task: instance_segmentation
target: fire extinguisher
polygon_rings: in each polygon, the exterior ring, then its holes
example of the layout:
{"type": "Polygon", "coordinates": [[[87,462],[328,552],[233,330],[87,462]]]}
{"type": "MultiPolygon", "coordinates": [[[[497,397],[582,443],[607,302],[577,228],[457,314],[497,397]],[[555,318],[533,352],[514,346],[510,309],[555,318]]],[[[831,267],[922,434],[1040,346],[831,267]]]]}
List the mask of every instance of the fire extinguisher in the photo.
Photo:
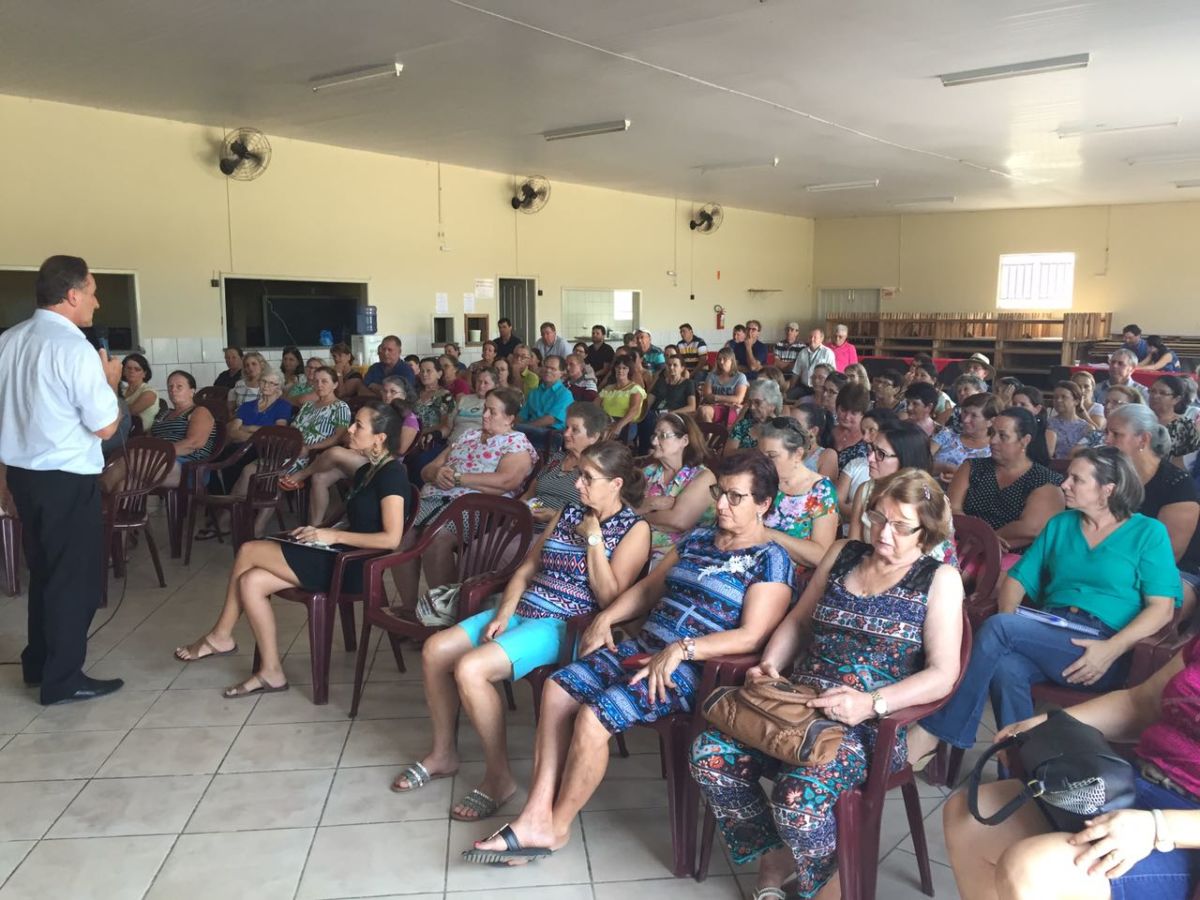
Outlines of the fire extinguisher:
{"type": "Polygon", "coordinates": [[[713,307],[716,314],[716,330],[723,330],[725,327],[725,310],[723,306],[718,304],[713,307]]]}

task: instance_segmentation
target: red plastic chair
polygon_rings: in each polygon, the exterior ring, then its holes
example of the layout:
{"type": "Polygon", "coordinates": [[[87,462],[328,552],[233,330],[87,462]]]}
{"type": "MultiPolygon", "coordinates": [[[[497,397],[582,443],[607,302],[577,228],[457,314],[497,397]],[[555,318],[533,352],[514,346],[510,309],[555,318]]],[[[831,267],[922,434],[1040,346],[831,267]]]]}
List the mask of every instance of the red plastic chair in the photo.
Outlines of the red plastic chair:
{"type": "Polygon", "coordinates": [[[457,581],[461,584],[458,614],[460,620],[476,614],[487,597],[504,586],[523,560],[532,541],[532,517],[527,505],[517,500],[476,493],[459,496],[424,529],[416,543],[408,549],[367,560],[364,567],[365,593],[362,630],[359,642],[351,717],[357,714],[363,688],[370,632],[373,627],[382,628],[388,635],[399,670],[406,671],[401,642],[403,638],[422,641],[440,630],[425,625],[389,605],[382,578],[384,572],[405,563],[418,561],[436,537],[444,532],[452,533],[456,540],[457,581]]]}
{"type": "Polygon", "coordinates": [[[570,386],[569,389],[573,397],[576,402],[593,402],[598,395],[597,391],[574,386],[570,386]]]}
{"type": "Polygon", "coordinates": [[[210,386],[199,389],[194,398],[194,403],[207,409],[212,413],[214,420],[220,423],[226,423],[232,419],[228,400],[229,388],[210,386]]]}
{"type": "Polygon", "coordinates": [[[0,515],[0,544],[2,548],[5,571],[5,590],[11,597],[20,593],[20,577],[22,530],[20,520],[14,515],[0,515]]]}
{"type": "MultiPolygon", "coordinates": [[[[193,497],[207,493],[207,475],[202,478],[197,474],[197,468],[217,459],[224,451],[228,442],[226,424],[223,420],[217,418],[214,412],[215,426],[215,437],[213,451],[208,459],[200,461],[183,461],[180,482],[175,488],[158,487],[151,493],[164,499],[166,507],[171,558],[176,559],[183,555],[183,537],[185,522],[193,497]]],[[[190,562],[190,555],[184,564],[190,562]]]]}
{"type": "MultiPolygon", "coordinates": [[[[323,705],[328,702],[329,684],[329,671],[333,639],[333,620],[336,612],[340,618],[346,652],[352,652],[357,648],[353,604],[363,600],[365,595],[342,591],[345,577],[349,565],[386,555],[390,551],[371,549],[354,549],[337,553],[329,588],[325,590],[311,590],[303,587],[291,588],[276,592],[275,596],[284,600],[303,604],[307,609],[314,705],[323,705]]],[[[406,498],[404,528],[406,534],[415,516],[419,503],[419,491],[410,485],[410,496],[406,498]]],[[[259,668],[256,648],[255,669],[259,668]]],[[[329,528],[336,519],[323,525],[329,528]]]]}
{"type": "MultiPolygon", "coordinates": [[[[861,786],[842,795],[836,803],[838,870],[843,900],[874,900],[877,885],[880,829],[885,797],[889,791],[897,787],[901,788],[917,860],[922,890],[927,896],[934,896],[932,875],[920,803],[913,770],[907,763],[900,770],[892,771],[892,752],[899,729],[925,718],[941,708],[958,687],[967,666],[972,644],[972,633],[964,610],[963,634],[960,652],[960,669],[953,688],[942,700],[894,711],[880,721],[866,782],[861,786]]],[[[707,874],[715,829],[715,817],[706,807],[696,879],[702,881],[707,874]]]]}
{"type": "Polygon", "coordinates": [[[291,467],[298,458],[303,444],[303,438],[298,430],[289,426],[262,426],[236,452],[222,460],[211,459],[193,464],[194,483],[188,502],[184,564],[189,565],[198,508],[229,508],[231,520],[231,540],[234,552],[246,541],[253,539],[254,521],[258,512],[265,509],[278,510],[282,496],[279,480],[291,467]],[[256,472],[250,478],[245,497],[209,494],[207,487],[210,475],[240,462],[253,449],[256,455],[256,472]]]}
{"type": "Polygon", "coordinates": [[[996,610],[996,588],[999,580],[1002,552],[1000,541],[994,530],[983,519],[963,514],[953,514],[955,546],[965,590],[964,606],[973,629],[978,628],[983,621],[996,610]]]}
{"type": "MultiPolygon", "coordinates": [[[[106,552],[113,565],[114,576],[125,577],[126,534],[136,531],[143,532],[160,587],[166,587],[165,577],[153,533],[148,527],[148,497],[152,491],[159,487],[170,471],[175,461],[175,448],[170,442],[150,437],[137,437],[127,440],[122,453],[108,463],[113,466],[119,459],[125,470],[124,479],[120,489],[102,496],[103,523],[106,552]]],[[[103,577],[101,606],[107,606],[108,577],[103,577]]]]}

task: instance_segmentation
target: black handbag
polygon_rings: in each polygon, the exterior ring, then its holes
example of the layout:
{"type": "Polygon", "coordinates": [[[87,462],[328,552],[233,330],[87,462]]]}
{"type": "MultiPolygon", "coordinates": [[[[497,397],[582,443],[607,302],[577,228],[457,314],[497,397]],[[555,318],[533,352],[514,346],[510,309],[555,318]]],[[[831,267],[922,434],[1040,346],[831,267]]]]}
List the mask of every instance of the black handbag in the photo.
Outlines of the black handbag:
{"type": "Polygon", "coordinates": [[[1046,721],[1027,731],[1013,735],[991,746],[975,764],[968,781],[968,806],[975,819],[988,826],[1005,821],[1030,799],[1035,800],[1056,830],[1074,833],[1083,829],[1085,820],[1111,811],[1132,807],[1135,797],[1135,773],[1131,764],[1112,749],[1100,731],[1079,721],[1061,709],[1051,710],[1046,721]],[[981,816],[978,806],[978,791],[984,767],[993,756],[1014,746],[1023,770],[1025,783],[1020,793],[991,816],[981,816]]]}

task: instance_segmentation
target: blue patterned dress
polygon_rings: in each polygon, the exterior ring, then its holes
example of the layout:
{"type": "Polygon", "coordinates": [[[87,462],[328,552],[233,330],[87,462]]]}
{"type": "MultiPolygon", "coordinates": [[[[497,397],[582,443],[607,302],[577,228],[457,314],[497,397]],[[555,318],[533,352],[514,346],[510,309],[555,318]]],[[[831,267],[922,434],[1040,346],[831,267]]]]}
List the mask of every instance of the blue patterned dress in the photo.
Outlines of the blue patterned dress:
{"type": "Polygon", "coordinates": [[[676,640],[732,630],[740,625],[745,592],[756,583],[792,584],[794,568],[784,548],[773,542],[726,552],[715,547],[716,528],[696,528],[676,546],[680,560],[666,577],[665,590],[638,637],[618,643],[615,653],[603,647],[553,674],[553,679],[577,701],[591,708],[603,725],[613,734],[622,733],[637,723],[648,723],[675,712],[691,712],[702,669],[699,663],[682,662],[671,678],[677,687],[669,691],[666,703],[649,699],[646,680],[630,685],[631,672],[620,665],[622,660],[643,653],[655,653],[676,640]]]}
{"type": "MultiPolygon", "coordinates": [[[[839,796],[865,782],[877,731],[872,719],[848,730],[834,760],[825,766],[789,766],[712,728],[700,735],[692,747],[692,773],[716,817],[735,863],[743,863],[786,845],[795,859],[799,897],[814,897],[836,869],[836,823],[833,810],[839,796]],[[763,775],[775,779],[776,787],[769,799],[758,782],[763,775]]],[[[812,622],[813,637],[807,656],[796,661],[791,680],[823,691],[840,684],[865,692],[905,679],[924,668],[923,630],[930,586],[940,562],[923,555],[894,587],[874,596],[857,596],[846,587],[845,579],[872,550],[870,545],[852,540],[845,545],[831,569],[824,596],[817,605],[812,622]]],[[[893,753],[893,765],[898,769],[906,758],[906,743],[901,736],[893,753]]]]}

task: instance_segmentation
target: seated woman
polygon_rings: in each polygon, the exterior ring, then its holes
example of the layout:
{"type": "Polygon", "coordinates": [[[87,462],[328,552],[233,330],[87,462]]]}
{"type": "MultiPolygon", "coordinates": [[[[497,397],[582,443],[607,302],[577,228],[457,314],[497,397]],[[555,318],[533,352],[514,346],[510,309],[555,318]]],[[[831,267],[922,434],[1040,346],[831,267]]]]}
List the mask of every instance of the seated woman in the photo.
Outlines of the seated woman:
{"type": "Polygon", "coordinates": [[[634,365],[632,356],[627,352],[623,352],[614,358],[611,382],[598,393],[595,403],[614,420],[606,435],[612,439],[623,440],[628,438],[627,430],[632,434],[632,429],[643,415],[647,394],[642,384],[634,378],[634,365]]]}
{"type": "Polygon", "coordinates": [[[560,511],[571,504],[580,502],[578,483],[580,475],[581,453],[603,439],[611,420],[605,412],[590,402],[575,402],[567,409],[561,447],[550,454],[531,485],[521,499],[530,506],[536,529],[540,530],[546,527],[560,511]]]}
{"type": "Polygon", "coordinates": [[[1006,553],[1019,553],[1037,537],[1051,517],[1062,511],[1064,504],[1059,475],[1031,459],[1027,451],[1037,431],[1037,424],[1032,414],[1023,408],[1012,407],[1002,411],[993,420],[990,457],[971,459],[964,462],[952,479],[948,492],[954,511],[984,519],[996,532],[1006,553]]]}
{"type": "Polygon", "coordinates": [[[1178,354],[1167,346],[1159,335],[1151,335],[1146,338],[1146,342],[1149,349],[1147,360],[1137,366],[1139,370],[1178,372],[1182,370],[1178,354]]]}
{"type": "MultiPolygon", "coordinates": [[[[402,419],[385,404],[372,402],[360,409],[350,428],[350,447],[366,459],[355,474],[347,505],[348,526],[343,529],[327,529],[305,526],[291,531],[295,543],[266,540],[249,541],[239,548],[228,584],[224,605],[214,627],[193,644],[177,648],[174,656],[185,663],[234,653],[238,649],[232,633],[243,612],[247,617],[257,644],[260,665],[250,678],[223,691],[226,699],[285,690],[289,687],[283,672],[270,599],[272,594],[293,586],[325,591],[330,588],[336,554],[304,544],[318,543],[345,548],[395,550],[400,544],[409,489],[404,467],[394,456],[402,419]]],[[[344,590],[354,593],[362,592],[362,561],[350,564],[344,576],[344,590]]]]}
{"type": "Polygon", "coordinates": [[[870,407],[870,396],[867,387],[855,384],[847,384],[838,393],[835,404],[836,410],[836,420],[831,432],[832,440],[832,448],[836,451],[839,473],[853,460],[867,458],[867,448],[861,426],[862,416],[870,407]]]}
{"type": "MultiPolygon", "coordinates": [[[[945,538],[947,500],[934,479],[925,472],[903,471],[888,481],[873,498],[870,514],[879,523],[874,544],[838,541],[825,555],[800,600],[772,636],[758,665],[748,671],[746,680],[783,678],[813,688],[820,695],[808,704],[847,729],[832,763],[802,767],[770,757],[711,727],[692,744],[691,771],[716,818],[735,864],[759,860],[757,896],[814,898],[835,873],[837,864],[834,808],[840,795],[865,783],[877,733],[876,719],[894,710],[940,700],[950,692],[958,674],[961,644],[963,588],[958,571],[929,557],[928,551],[945,538]],[[765,776],[776,781],[770,797],[765,796],[759,780],[765,776]]],[[[903,737],[892,753],[893,767],[900,768],[906,756],[903,737]]]]}
{"type": "Polygon", "coordinates": [[[812,440],[811,435],[792,417],[774,417],[760,426],[759,449],[775,466],[780,486],[772,509],[764,519],[770,538],[784,548],[795,565],[807,569],[815,568],[837,537],[839,521],[836,490],[831,481],[808,468],[805,462],[812,440]]]}
{"type": "Polygon", "coordinates": [[[787,414],[796,419],[813,438],[813,444],[804,462],[810,469],[831,480],[837,479],[839,473],[836,452],[824,445],[827,433],[831,429],[830,418],[823,408],[808,404],[800,404],[786,410],[787,414]]]}
{"type": "Polygon", "coordinates": [[[481,346],[481,359],[470,364],[467,371],[472,375],[480,369],[487,368],[493,368],[497,359],[496,346],[493,340],[485,340],[481,346]]]}
{"type": "Polygon", "coordinates": [[[304,400],[293,400],[312,393],[307,381],[305,362],[299,349],[294,346],[285,346],[281,352],[280,362],[278,371],[282,377],[282,395],[292,401],[292,405],[299,406],[304,400]]]}
{"type": "MultiPolygon", "coordinates": [[[[994,380],[994,392],[1002,409],[1012,406],[1013,396],[1015,390],[1023,385],[1020,379],[1014,376],[1004,376],[994,380]]],[[[1093,393],[1095,389],[1095,382],[1093,377],[1092,384],[1093,393]]],[[[1091,374],[1085,372],[1081,374],[1091,374]]]]}
{"type": "MultiPolygon", "coordinates": [[[[405,543],[406,548],[416,541],[420,531],[457,497],[475,492],[512,498],[517,495],[537,460],[537,453],[527,437],[513,428],[524,398],[517,388],[496,388],[487,395],[480,429],[468,431],[455,444],[445,447],[422,470],[423,486],[413,528],[405,543]]],[[[453,538],[444,534],[442,539],[434,541],[421,561],[403,564],[394,570],[402,607],[415,610],[421,570],[425,575],[427,587],[449,584],[454,579],[453,538]]]]}
{"type": "MultiPolygon", "coordinates": [[[[314,382],[317,372],[327,364],[323,358],[314,356],[309,358],[305,364],[301,375],[289,386],[285,381],[283,395],[295,410],[312,401],[316,398],[314,382]]],[[[367,392],[373,399],[374,395],[367,392]]]]}
{"type": "Polygon", "coordinates": [[[1052,459],[1069,459],[1075,448],[1094,429],[1083,405],[1083,392],[1074,381],[1065,380],[1058,382],[1055,386],[1052,398],[1052,410],[1047,419],[1048,430],[1055,435],[1055,449],[1051,455],[1052,459]]]}
{"type": "Polygon", "coordinates": [[[1070,508],[1054,517],[1005,578],[999,594],[999,613],[987,619],[977,633],[965,676],[947,705],[909,731],[910,760],[918,760],[934,749],[939,739],[963,749],[974,745],[985,704],[990,697],[997,725],[1001,727],[1029,718],[1034,711],[1031,689],[1036,683],[1051,682],[1097,693],[1121,687],[1127,677],[1130,652],[1137,642],[1168,624],[1182,595],[1166,530],[1161,523],[1136,513],[1144,491],[1131,464],[1113,447],[1083,451],[1072,461],[1063,488],[1070,508]],[[1023,616],[1018,610],[1027,595],[1032,605],[1094,632],[1095,637],[1023,616]]]}
{"type": "Polygon", "coordinates": [[[290,474],[294,474],[307,466],[316,453],[338,445],[351,422],[352,418],[348,404],[336,397],[337,376],[333,369],[323,365],[312,374],[309,383],[316,398],[307,402],[295,413],[292,424],[301,434],[304,446],[290,474]]]}
{"type": "Polygon", "coordinates": [[[956,404],[945,424],[947,429],[956,433],[961,433],[961,406],[968,397],[989,392],[987,382],[976,375],[963,374],[957,377],[953,382],[952,390],[956,404]]]}
{"type": "MultiPolygon", "coordinates": [[[[1116,385],[1109,388],[1102,408],[1104,412],[1102,419],[1106,420],[1107,416],[1121,406],[1127,405],[1146,406],[1140,392],[1131,386],[1123,385],[1116,385]]],[[[1100,447],[1106,445],[1107,431],[1104,427],[1088,433],[1076,446],[1076,452],[1081,449],[1100,447]]]]}
{"type": "Polygon", "coordinates": [[[449,777],[458,770],[457,723],[460,703],[479,734],[485,761],[483,779],[450,810],[451,818],[469,822],[494,815],[514,794],[517,786],[507,758],[504,708],[495,687],[499,681],[521,679],[538,667],[558,663],[569,619],[606,608],[634,582],[647,560],[650,543],[649,528],[632,509],[642,499],[642,479],[628,446],[609,441],[587,447],[576,470],[580,500],[555,513],[549,527],[534,543],[496,605],[430,637],[422,649],[424,684],[432,725],[432,748],[420,761],[405,766],[391,786],[395,792],[418,790],[435,778],[449,777]]]}
{"type": "Polygon", "coordinates": [[[750,383],[747,391],[745,408],[730,430],[723,455],[729,455],[741,449],[754,449],[757,445],[757,438],[755,433],[762,423],[780,415],[783,408],[783,398],[777,384],[772,381],[760,378],[750,383]]]}
{"type": "Polygon", "coordinates": [[[871,386],[871,380],[869,374],[864,366],[859,363],[854,363],[845,367],[842,374],[845,374],[850,384],[860,384],[870,392],[871,386]]]}
{"type": "Polygon", "coordinates": [[[848,379],[843,373],[832,371],[826,378],[819,393],[814,394],[814,401],[828,413],[832,420],[836,422],[837,406],[837,399],[842,388],[849,384],[848,379]]]}
{"type": "Polygon", "coordinates": [[[899,419],[890,411],[883,409],[872,409],[863,414],[861,421],[861,429],[867,450],[867,455],[852,460],[839,472],[836,484],[839,511],[844,521],[850,516],[854,498],[860,487],[870,479],[870,469],[871,447],[881,427],[899,425],[899,419]]]}
{"type": "Polygon", "coordinates": [[[442,385],[438,359],[426,358],[421,361],[417,373],[417,389],[412,401],[414,412],[421,424],[423,430],[438,430],[443,441],[449,434],[451,429],[450,421],[454,407],[454,397],[442,385]]]}
{"type": "Polygon", "coordinates": [[[171,406],[159,413],[152,423],[150,436],[168,441],[174,445],[176,456],[175,462],[162,484],[165,487],[176,487],[181,483],[182,463],[207,459],[211,456],[216,443],[217,426],[212,414],[208,409],[195,404],[194,399],[197,388],[194,377],[186,371],[174,370],[167,378],[167,393],[171,406]]]}
{"type": "Polygon", "coordinates": [[[123,359],[122,368],[122,377],[125,387],[121,394],[127,405],[131,416],[138,418],[141,423],[143,433],[148,433],[159,410],[157,393],[149,387],[152,371],[150,366],[144,355],[132,352],[123,359]]]}
{"type": "MultiPolygon", "coordinates": [[[[670,413],[695,415],[697,409],[696,388],[688,374],[682,358],[676,354],[666,360],[664,370],[651,389],[648,399],[649,410],[638,427],[638,452],[643,455],[651,452],[651,440],[658,417],[670,413]]],[[[576,366],[580,362],[576,356],[576,366]]]]}
{"type": "Polygon", "coordinates": [[[468,431],[480,428],[485,401],[488,393],[500,385],[499,376],[496,370],[490,366],[473,370],[470,374],[474,387],[473,392],[459,396],[451,418],[451,428],[448,443],[453,444],[468,431]]]}
{"type": "Polygon", "coordinates": [[[338,385],[336,393],[339,399],[348,399],[368,392],[363,383],[363,377],[354,364],[354,355],[349,345],[343,342],[335,343],[329,350],[333,361],[332,367],[338,376],[338,385]]]}
{"type": "Polygon", "coordinates": [[[448,355],[443,355],[437,359],[437,365],[441,373],[440,385],[456,400],[461,396],[472,394],[471,387],[463,377],[454,358],[448,355]]]}
{"type": "Polygon", "coordinates": [[[889,369],[873,378],[871,384],[873,396],[873,409],[887,411],[899,416],[902,402],[900,392],[900,386],[903,380],[903,374],[896,369],[889,369]]]}
{"type": "MultiPolygon", "coordinates": [[[[1190,900],[1200,883],[1200,736],[1195,728],[1200,697],[1200,638],[1196,638],[1151,678],[1134,687],[1109,693],[1069,708],[1074,718],[1101,731],[1110,742],[1136,743],[1132,761],[1137,772],[1133,807],[1099,816],[1077,834],[1054,832],[1036,806],[1030,802],[1004,822],[991,827],[980,823],[970,813],[962,790],[950,798],[943,811],[947,848],[961,896],[967,900],[1039,900],[1048,896],[1047,885],[1054,885],[1056,897],[1132,900],[1190,900]]],[[[987,815],[1015,798],[1024,786],[1020,781],[1009,780],[981,785],[978,806],[987,815]]],[[[997,741],[1042,724],[1045,714],[1009,725],[996,735],[997,741]]]]}
{"type": "Polygon", "coordinates": [[[936,367],[931,360],[917,358],[910,370],[910,386],[916,384],[926,384],[935,389],[935,400],[932,406],[931,414],[940,427],[950,419],[955,404],[948,395],[938,387],[938,375],[936,367]]]}
{"type": "Polygon", "coordinates": [[[1044,465],[1049,465],[1050,459],[1055,458],[1056,445],[1056,434],[1048,428],[1048,413],[1042,391],[1034,386],[1024,385],[1014,390],[1012,406],[1028,410],[1037,422],[1038,429],[1029,448],[1029,457],[1035,461],[1044,465]]]}
{"type": "Polygon", "coordinates": [[[1168,455],[1179,467],[1183,467],[1182,458],[1200,449],[1200,433],[1193,418],[1185,413],[1187,406],[1183,379],[1175,375],[1163,375],[1158,378],[1149,389],[1149,405],[1161,424],[1167,429],[1171,442],[1168,455]]]}
{"type": "Polygon", "coordinates": [[[1083,411],[1084,416],[1095,429],[1103,430],[1105,422],[1105,416],[1104,405],[1096,400],[1096,381],[1091,372],[1083,370],[1071,374],[1069,380],[1079,388],[1081,393],[1080,406],[1083,411]]]}
{"type": "Polygon", "coordinates": [[[637,509],[652,529],[652,566],[657,564],[688,532],[698,524],[711,507],[711,490],[717,479],[705,465],[705,442],[694,420],[690,416],[668,413],[659,418],[651,442],[653,461],[642,471],[646,482],[645,499],[637,509]]]}
{"type": "Polygon", "coordinates": [[[723,347],[718,353],[713,369],[706,377],[703,383],[700,411],[701,420],[731,426],[741,408],[748,390],[749,382],[744,373],[738,371],[735,353],[728,347],[723,347]]]}
{"type": "Polygon", "coordinates": [[[719,484],[712,487],[717,503],[717,527],[693,529],[649,576],[634,584],[598,614],[580,641],[581,659],[558,671],[546,685],[537,732],[533,777],[525,807],[515,820],[462,854],[465,860],[480,863],[522,864],[566,846],[573,821],[604,776],[611,736],[671,714],[692,712],[705,658],[758,652],[784,615],[792,595],[793,567],[785,551],[770,539],[762,519],[770,510],[779,485],[773,464],[753,449],[722,460],[719,484]],[[616,624],[650,614],[639,636],[617,643],[612,630],[616,624]]]}
{"type": "Polygon", "coordinates": [[[939,441],[942,427],[934,418],[938,399],[938,391],[932,384],[917,382],[908,387],[904,392],[905,402],[905,418],[918,426],[931,439],[939,441]]]}
{"type": "Polygon", "coordinates": [[[934,458],[934,473],[944,485],[948,485],[964,460],[991,456],[991,442],[990,433],[993,421],[1000,411],[999,404],[991,393],[976,393],[965,396],[955,411],[959,418],[959,432],[946,427],[932,443],[934,458]]]}
{"type": "Polygon", "coordinates": [[[263,373],[270,369],[264,357],[257,351],[247,351],[243,357],[243,364],[240,378],[227,395],[227,401],[231,415],[246,402],[257,398],[259,391],[259,379],[263,373]]]}
{"type": "MultiPolygon", "coordinates": [[[[873,526],[869,516],[872,495],[876,487],[900,471],[912,469],[932,473],[932,465],[928,441],[921,430],[913,423],[896,421],[888,424],[878,430],[869,447],[869,478],[857,491],[853,498],[850,513],[847,518],[849,538],[869,543],[873,543],[873,526]]],[[[946,538],[927,554],[939,561],[957,567],[958,563],[954,542],[952,511],[949,506],[945,524],[946,538]]]]}

